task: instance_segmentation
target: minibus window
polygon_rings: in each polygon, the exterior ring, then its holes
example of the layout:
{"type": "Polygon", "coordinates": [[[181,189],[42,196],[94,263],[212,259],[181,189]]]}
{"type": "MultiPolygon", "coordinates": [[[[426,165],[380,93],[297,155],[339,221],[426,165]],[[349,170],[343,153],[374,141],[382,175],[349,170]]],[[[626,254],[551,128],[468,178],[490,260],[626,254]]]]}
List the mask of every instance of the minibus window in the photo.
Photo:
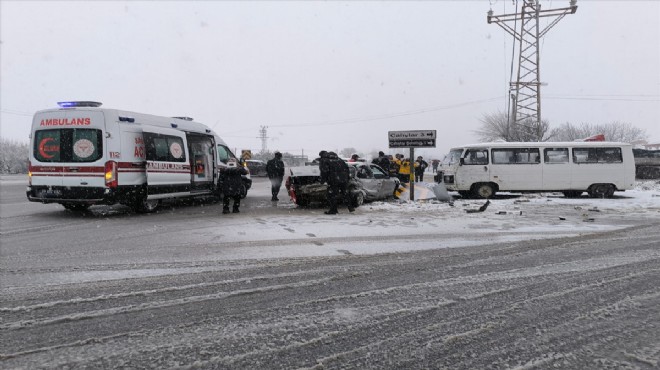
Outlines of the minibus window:
{"type": "Polygon", "coordinates": [[[460,158],[463,151],[462,149],[459,149],[455,150],[451,150],[448,155],[445,156],[442,163],[444,165],[450,165],[455,164],[460,162],[460,158]]]}
{"type": "Polygon", "coordinates": [[[568,163],[568,148],[545,148],[544,151],[544,162],[549,164],[564,163],[568,163]]]}
{"type": "Polygon", "coordinates": [[[488,151],[485,149],[467,149],[464,159],[464,165],[481,165],[488,164],[488,151]]]}
{"type": "Polygon", "coordinates": [[[538,148],[503,148],[501,149],[492,149],[493,164],[535,164],[540,163],[540,152],[538,148]]]}
{"type": "Polygon", "coordinates": [[[602,148],[573,148],[573,159],[574,163],[623,163],[621,148],[617,147],[604,147],[602,148]]]}

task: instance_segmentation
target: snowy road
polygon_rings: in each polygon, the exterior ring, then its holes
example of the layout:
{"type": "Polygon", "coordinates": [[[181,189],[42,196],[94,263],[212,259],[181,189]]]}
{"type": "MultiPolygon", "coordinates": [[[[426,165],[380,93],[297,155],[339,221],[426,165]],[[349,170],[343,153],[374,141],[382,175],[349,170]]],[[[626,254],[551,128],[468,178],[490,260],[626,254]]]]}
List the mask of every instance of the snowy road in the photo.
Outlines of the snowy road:
{"type": "Polygon", "coordinates": [[[516,369],[539,368],[657,368],[660,364],[660,211],[656,189],[611,200],[567,199],[550,196],[513,197],[494,200],[487,213],[465,214],[480,201],[456,201],[453,206],[438,203],[414,204],[375,203],[339,217],[324,216],[321,209],[297,209],[285,202],[274,209],[267,200],[267,189],[257,188],[239,216],[220,217],[217,205],[171,207],[155,215],[144,216],[104,209],[86,217],[44,205],[24,205],[3,193],[0,307],[0,368],[389,368],[516,369]]]}

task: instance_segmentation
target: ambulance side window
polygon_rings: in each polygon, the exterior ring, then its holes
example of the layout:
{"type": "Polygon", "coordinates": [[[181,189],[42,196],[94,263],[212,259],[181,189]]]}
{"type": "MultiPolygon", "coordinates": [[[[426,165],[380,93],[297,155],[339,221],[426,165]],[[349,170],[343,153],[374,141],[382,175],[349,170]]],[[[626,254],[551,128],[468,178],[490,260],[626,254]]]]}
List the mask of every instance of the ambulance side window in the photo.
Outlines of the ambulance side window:
{"type": "Polygon", "coordinates": [[[149,133],[144,133],[144,137],[146,150],[146,159],[152,161],[177,162],[186,162],[186,154],[184,150],[184,146],[183,141],[180,137],[149,133]]]}
{"type": "Polygon", "coordinates": [[[218,158],[219,162],[225,163],[226,164],[227,163],[229,159],[235,158],[235,157],[231,151],[226,146],[219,144],[217,146],[218,158]]]}

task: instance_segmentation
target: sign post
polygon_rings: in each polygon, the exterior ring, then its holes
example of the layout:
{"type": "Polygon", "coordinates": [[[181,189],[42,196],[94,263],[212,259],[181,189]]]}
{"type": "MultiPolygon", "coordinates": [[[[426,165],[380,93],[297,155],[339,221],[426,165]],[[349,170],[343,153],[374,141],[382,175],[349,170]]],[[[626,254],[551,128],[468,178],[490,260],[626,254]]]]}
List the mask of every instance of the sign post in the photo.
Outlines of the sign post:
{"type": "Polygon", "coordinates": [[[414,202],[414,185],[415,181],[414,168],[414,160],[415,162],[414,151],[414,147],[427,147],[436,148],[436,130],[412,130],[410,131],[388,131],[389,148],[410,148],[410,179],[410,200],[414,202]]]}

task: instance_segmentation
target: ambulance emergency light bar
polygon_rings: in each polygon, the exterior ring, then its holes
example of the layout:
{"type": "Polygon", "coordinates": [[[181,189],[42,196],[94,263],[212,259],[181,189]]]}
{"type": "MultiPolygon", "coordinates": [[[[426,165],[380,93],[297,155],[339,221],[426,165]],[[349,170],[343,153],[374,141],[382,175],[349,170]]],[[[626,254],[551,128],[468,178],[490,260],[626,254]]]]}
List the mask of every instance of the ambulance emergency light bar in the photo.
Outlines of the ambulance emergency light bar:
{"type": "Polygon", "coordinates": [[[103,104],[99,102],[87,101],[69,101],[65,102],[57,102],[58,105],[62,108],[66,108],[85,107],[99,107],[103,104]]]}

